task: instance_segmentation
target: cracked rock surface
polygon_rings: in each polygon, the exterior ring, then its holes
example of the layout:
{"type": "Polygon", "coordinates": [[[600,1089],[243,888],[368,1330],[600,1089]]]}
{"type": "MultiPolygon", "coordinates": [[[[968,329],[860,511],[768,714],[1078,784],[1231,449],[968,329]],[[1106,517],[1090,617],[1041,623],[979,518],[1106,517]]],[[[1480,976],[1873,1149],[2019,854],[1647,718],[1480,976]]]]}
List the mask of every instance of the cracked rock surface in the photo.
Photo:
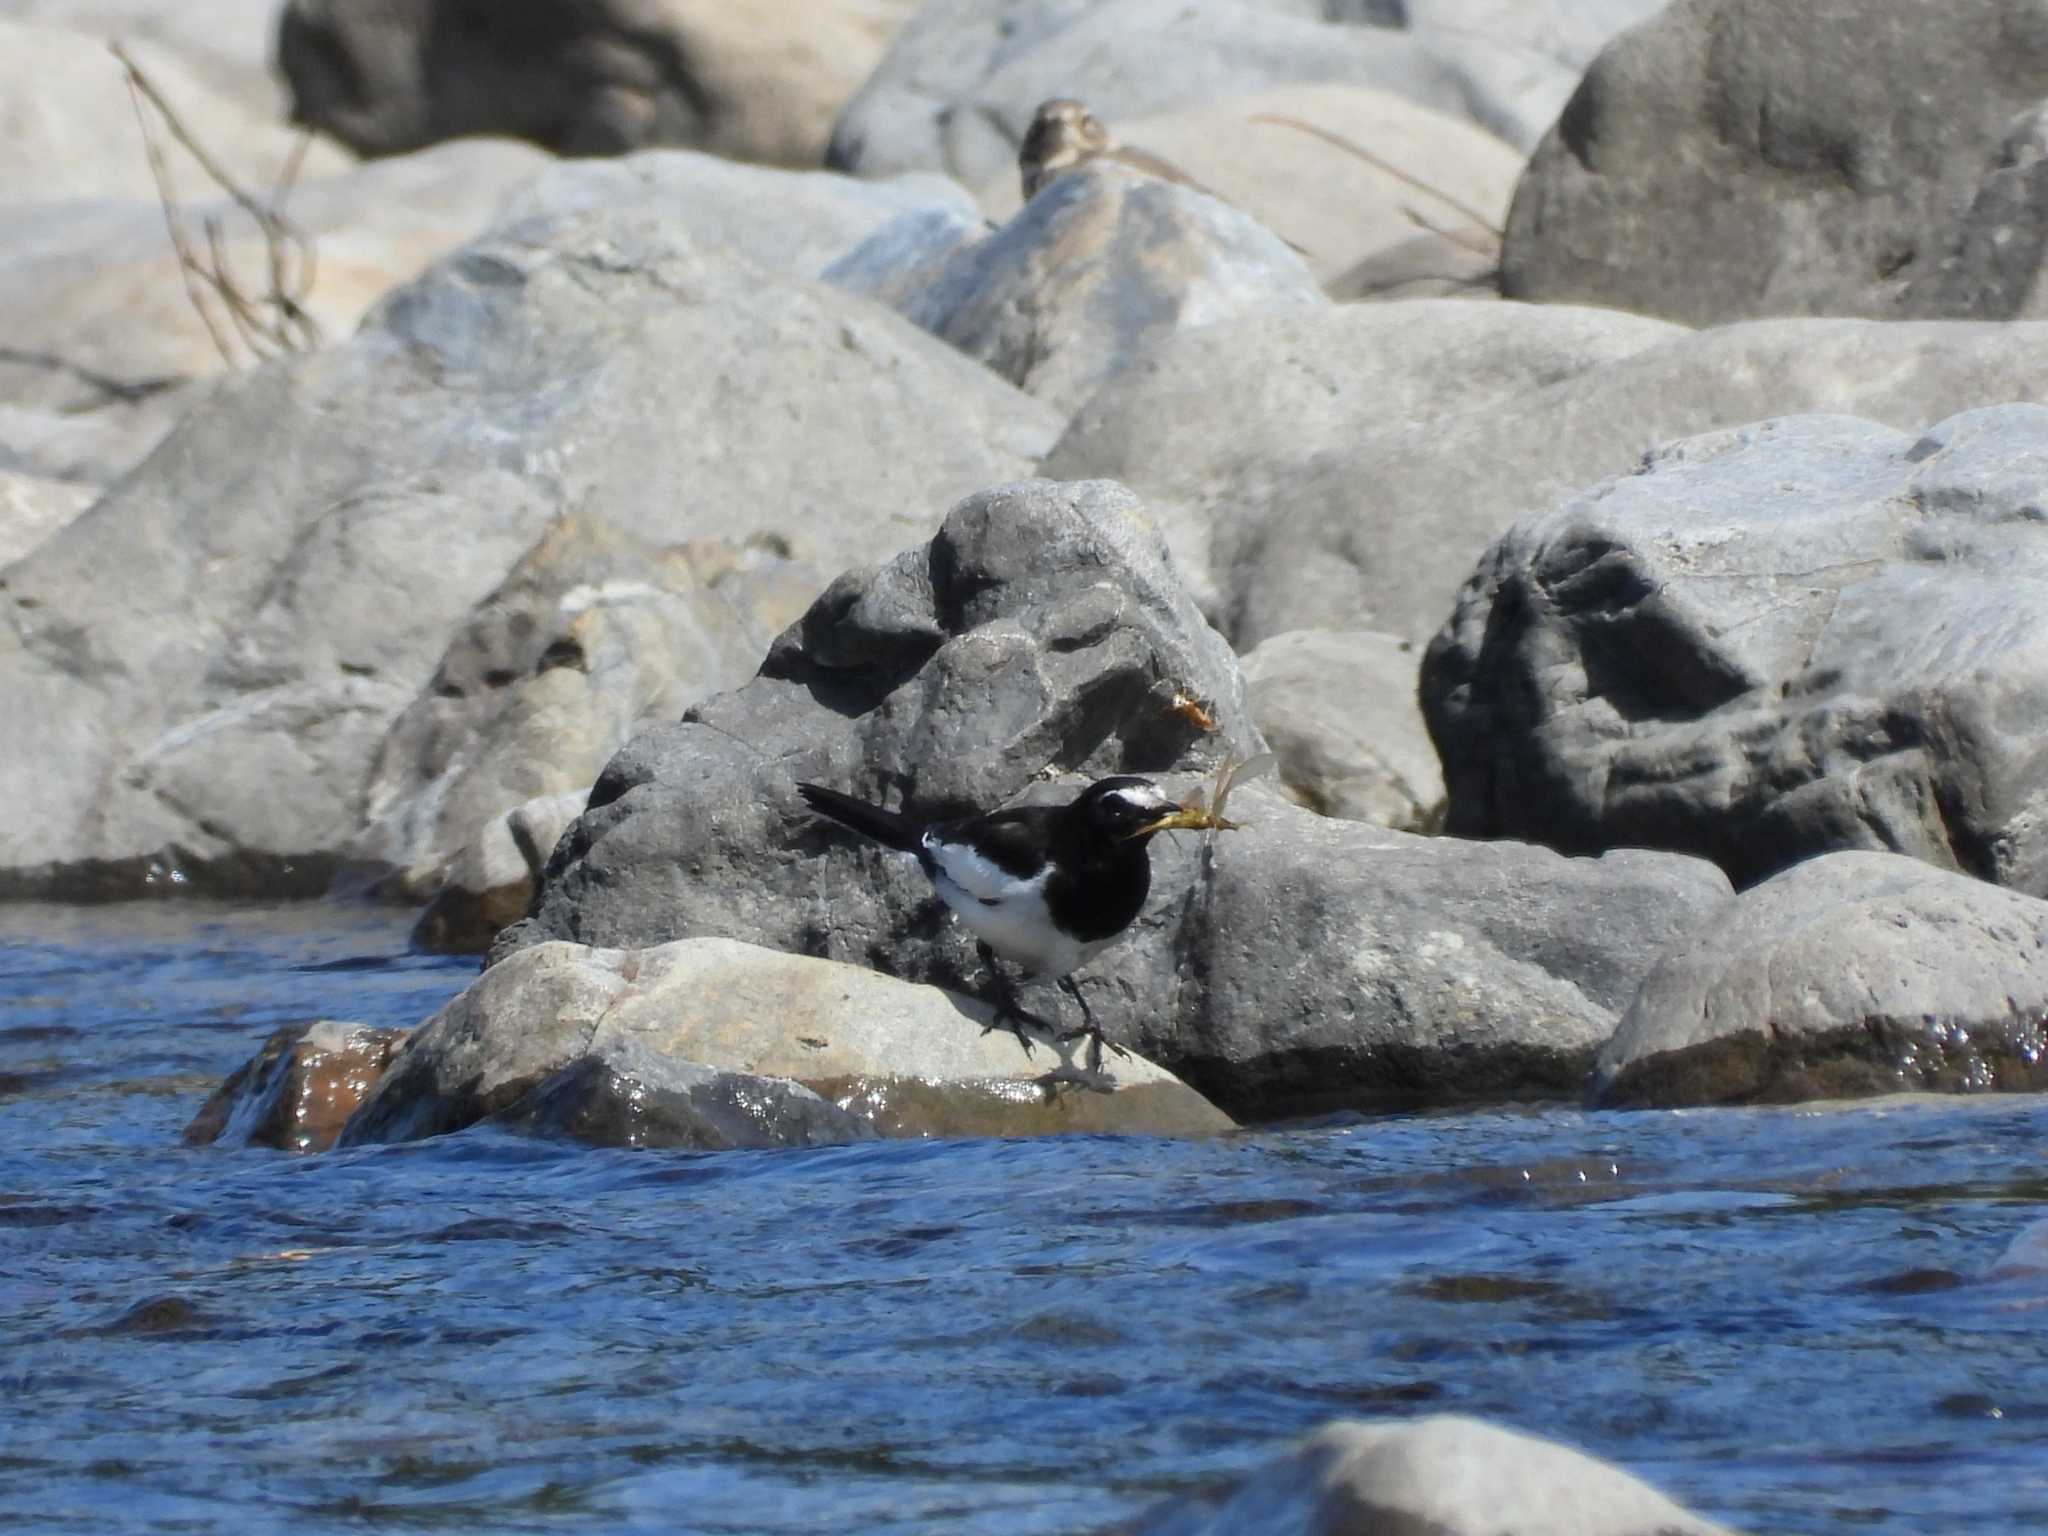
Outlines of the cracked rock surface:
{"type": "Polygon", "coordinates": [[[1740,887],[1818,853],[1842,849],[1892,850],[2036,895],[2048,895],[2048,534],[2040,491],[2048,464],[2048,408],[2012,404],[1957,414],[1918,439],[1866,421],[1831,416],[1775,420],[1673,443],[1650,455],[1639,473],[1606,482],[1512,528],[1489,550],[1424,659],[1424,712],[1447,768],[1448,830],[1460,836],[1530,838],[1573,853],[1618,847],[1663,847],[1713,858],[1740,887]]]}

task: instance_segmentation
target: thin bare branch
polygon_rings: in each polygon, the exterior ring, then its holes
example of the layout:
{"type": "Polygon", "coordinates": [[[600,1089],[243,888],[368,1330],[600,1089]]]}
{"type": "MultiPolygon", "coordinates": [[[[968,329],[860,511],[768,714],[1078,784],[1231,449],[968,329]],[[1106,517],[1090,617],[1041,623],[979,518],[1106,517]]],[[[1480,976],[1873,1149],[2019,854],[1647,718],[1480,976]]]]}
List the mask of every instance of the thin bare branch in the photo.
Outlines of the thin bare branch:
{"type": "Polygon", "coordinates": [[[1499,255],[1498,245],[1488,246],[1469,234],[1463,234],[1433,222],[1410,204],[1399,204],[1401,213],[1408,221],[1427,233],[1434,235],[1490,262],[1497,262],[1499,255]]]}
{"type": "Polygon", "coordinates": [[[245,352],[259,360],[316,347],[324,340],[318,323],[304,305],[317,269],[315,244],[284,214],[284,206],[302,168],[312,138],[309,130],[296,141],[266,202],[243,188],[188,130],[169,101],[118,40],[109,47],[123,69],[187,296],[223,360],[231,367],[242,361],[213,306],[220,306],[245,352]],[[222,219],[214,214],[204,218],[205,255],[193,250],[157,130],[158,122],[231,202],[252,220],[263,241],[268,289],[253,300],[233,273],[222,219]]]}
{"type": "Polygon", "coordinates": [[[1498,243],[1504,233],[1485,216],[1451,195],[1393,164],[1381,156],[1345,136],[1315,124],[1281,114],[1256,114],[1248,120],[1291,128],[1322,140],[1360,159],[1398,181],[1444,204],[1486,232],[1498,243]]]}

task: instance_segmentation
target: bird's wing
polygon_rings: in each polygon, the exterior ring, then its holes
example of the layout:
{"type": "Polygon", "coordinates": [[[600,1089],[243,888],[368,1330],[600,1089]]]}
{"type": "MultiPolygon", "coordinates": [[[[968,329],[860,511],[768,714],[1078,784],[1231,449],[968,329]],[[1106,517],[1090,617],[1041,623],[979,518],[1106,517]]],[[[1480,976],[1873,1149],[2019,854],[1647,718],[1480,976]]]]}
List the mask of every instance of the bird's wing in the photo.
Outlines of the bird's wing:
{"type": "Polygon", "coordinates": [[[1018,807],[934,828],[924,834],[921,851],[932,867],[962,889],[985,903],[1009,899],[1041,880],[1045,872],[1045,823],[1053,812],[1050,807],[1018,807]]]}

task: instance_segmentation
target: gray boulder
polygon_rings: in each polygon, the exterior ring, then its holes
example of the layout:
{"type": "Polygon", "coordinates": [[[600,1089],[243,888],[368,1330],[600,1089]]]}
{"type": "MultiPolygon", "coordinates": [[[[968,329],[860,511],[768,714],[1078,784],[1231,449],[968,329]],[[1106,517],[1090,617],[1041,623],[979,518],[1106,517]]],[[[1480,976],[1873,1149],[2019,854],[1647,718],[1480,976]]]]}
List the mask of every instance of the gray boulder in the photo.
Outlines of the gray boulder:
{"type": "Polygon", "coordinates": [[[1731,897],[1727,881],[1705,861],[1630,850],[1594,859],[1566,858],[1527,844],[1418,837],[1312,814],[1253,783],[1230,803],[1241,832],[1180,836],[1155,856],[1155,912],[1138,947],[1100,960],[1134,1018],[1124,1038],[1242,1119],[1580,1096],[1594,1061],[1645,974],[1669,946],[1715,918],[1731,897]]]}
{"type": "Polygon", "coordinates": [[[571,514],[551,525],[458,631],[422,693],[391,723],[365,785],[361,827],[347,858],[400,900],[430,900],[449,879],[451,860],[495,820],[534,798],[586,792],[606,762],[643,723],[674,718],[689,704],[749,677],[769,641],[804,610],[824,582],[816,572],[769,547],[737,548],[720,539],[657,547],[589,514],[571,514]]]}
{"type": "Polygon", "coordinates": [[[342,1134],[341,1145],[407,1140],[459,1130],[482,1119],[612,1145],[750,1146],[803,1145],[887,1135],[1021,1135],[1067,1130],[1178,1134],[1228,1129],[1230,1121],[1183,1085],[1141,1060],[1118,1059],[1115,1087],[1101,1092],[1057,1079],[1060,1052],[1044,1041],[1028,1056],[1008,1028],[991,1030],[987,1008],[862,969],[701,937],[642,950],[611,950],[556,943],[533,946],[497,965],[416,1032],[342,1134]]]}
{"type": "Polygon", "coordinates": [[[74,519],[98,497],[95,487],[70,480],[47,479],[0,468],[0,568],[23,556],[74,519]]]}
{"type": "MultiPolygon", "coordinates": [[[[108,51],[108,38],[120,34],[137,65],[174,108],[185,128],[222,166],[252,189],[269,190],[293,154],[297,133],[278,116],[267,92],[229,87],[199,69],[190,50],[120,28],[92,32],[73,24],[75,15],[17,16],[11,0],[0,17],[0,94],[9,104],[5,154],[0,154],[0,206],[135,199],[157,211],[157,186],[120,62],[108,51]]],[[[351,165],[354,157],[333,144],[309,146],[303,170],[310,180],[336,173],[351,165]]],[[[191,198],[204,183],[182,152],[168,146],[165,152],[175,166],[173,187],[191,198]]]]}
{"type": "Polygon", "coordinates": [[[1415,694],[1421,649],[1405,639],[1375,633],[1308,630],[1273,636],[1241,658],[1255,723],[1278,759],[1279,779],[1291,799],[1316,813],[1417,832],[1431,832],[1441,823],[1444,797],[1442,772],[1415,694]]]}
{"type": "Polygon", "coordinates": [[[1073,410],[1144,344],[1182,328],[1201,326],[1253,310],[1324,307],[1327,301],[1302,260],[1252,218],[1200,192],[1111,164],[1098,162],[1060,177],[988,238],[958,246],[947,260],[906,294],[900,306],[907,317],[1065,414],[1073,410]]]}
{"type": "Polygon", "coordinates": [[[1518,0],[1212,0],[1193,8],[1164,0],[925,0],[835,127],[827,163],[866,176],[940,168],[970,186],[985,186],[1013,168],[1017,147],[1038,103],[1051,97],[1080,97],[1110,123],[1214,106],[1234,97],[1315,84],[1366,87],[1469,121],[1523,154],[1550,128],[1595,49],[1616,29],[1654,11],[1659,0],[1534,5],[1518,0]]]}
{"type": "Polygon", "coordinates": [[[934,207],[902,213],[832,260],[819,275],[821,280],[903,311],[947,269],[957,254],[984,240],[992,226],[977,213],[934,207]]]}
{"type": "Polygon", "coordinates": [[[1702,324],[1783,314],[2001,318],[2048,313],[2035,293],[2047,223],[2019,205],[2040,176],[2026,122],[2048,90],[2048,45],[2031,0],[1972,0],[1903,9],[1891,0],[1841,0],[1825,6],[1787,6],[1776,0],[1676,0],[1654,19],[1618,38],[1603,51],[1530,161],[1510,214],[1502,262],[1502,292],[1528,300],[1610,305],[1702,324]]]}
{"type": "Polygon", "coordinates": [[[1528,837],[1571,851],[1647,845],[1705,854],[1745,885],[1816,853],[1853,848],[1897,851],[2038,895],[2048,894],[2048,750],[2048,551],[2038,487],[2048,458],[2048,408],[2012,404],[1954,416],[1918,440],[1859,419],[1797,417],[1687,440],[1652,455],[1641,473],[1601,485],[1545,515],[1517,523],[1485,556],[1423,662],[1423,707],[1447,770],[1449,829],[1458,835],[1528,837]]]}
{"type": "MultiPolygon", "coordinates": [[[[174,56],[182,68],[219,95],[241,103],[253,114],[274,125],[284,118],[282,92],[272,73],[270,53],[277,0],[213,0],[202,8],[167,0],[4,0],[0,7],[14,21],[59,27],[82,35],[100,47],[117,38],[174,56]]],[[[65,111],[86,105],[74,99],[57,108],[65,111]]],[[[99,119],[103,131],[109,120],[99,119]]]]}
{"type": "MultiPolygon", "coordinates": [[[[841,576],[771,648],[755,679],[635,738],[603,771],[586,812],[558,849],[532,918],[507,935],[498,952],[550,937],[634,947],[705,933],[864,963],[886,958],[905,910],[933,904],[915,896],[923,877],[879,858],[844,859],[833,882],[817,854],[846,845],[803,807],[793,788],[799,778],[855,789],[881,786],[914,813],[940,817],[998,805],[1035,786],[1056,795],[1073,782],[1116,772],[1163,772],[1185,758],[1200,766],[1259,747],[1229,647],[1199,618],[1135,498],[1113,484],[1028,482],[983,492],[952,508],[931,543],[841,576]],[[1176,693],[1208,701],[1216,735],[1175,711],[1176,693]]],[[[920,977],[960,980],[974,966],[964,940],[942,947],[955,964],[920,977]]]]}
{"type": "MultiPolygon", "coordinates": [[[[799,779],[846,786],[933,818],[998,805],[1025,793],[1060,799],[1105,772],[1148,772],[1177,794],[1209,780],[1210,765],[1257,750],[1242,683],[1226,647],[1193,610],[1140,506],[1118,486],[1037,483],[988,492],[953,509],[933,543],[880,568],[847,573],[777,645],[754,681],[636,739],[604,770],[586,812],[559,844],[530,917],[501,936],[494,964],[550,938],[633,947],[703,933],[848,961],[955,988],[987,990],[988,975],[919,872],[807,813],[794,792],[799,779]],[[1174,705],[1176,693],[1208,702],[1213,734],[1174,705]]],[[[1726,879],[1704,862],[1651,853],[1572,861],[1535,847],[1417,839],[1308,814],[1253,782],[1229,806],[1246,830],[1156,839],[1152,901],[1130,932],[1079,978],[1104,1028],[1238,1116],[1574,1094],[1653,957],[1728,899],[1726,879]]],[[[1036,1012],[1071,1026],[1079,1012],[1049,985],[1033,983],[1023,999],[1036,1012]]]]}
{"type": "Polygon", "coordinates": [[[514,17],[495,0],[287,0],[277,34],[277,61],[291,88],[294,114],[366,154],[388,154],[473,134],[525,137],[568,155],[608,155],[651,144],[689,145],[732,158],[787,164],[816,164],[834,116],[871,69],[908,8],[906,0],[759,0],[740,8],[709,0],[523,0],[514,17]]]}
{"type": "Polygon", "coordinates": [[[1420,640],[1432,633],[1477,552],[1510,521],[1531,481],[1543,484],[1542,460],[1586,451],[1528,436],[1525,457],[1440,450],[1443,433],[1490,410],[1503,412],[1573,377],[1687,334],[1668,323],[1592,310],[1552,309],[1450,300],[1269,311],[1169,335],[1145,350],[1076,413],[1042,467],[1049,476],[1114,478],[1133,487],[1160,518],[1177,559],[1198,583],[1220,589],[1220,624],[1242,650],[1274,634],[1304,628],[1377,629],[1420,640]],[[1282,520],[1313,524],[1297,560],[1282,566],[1288,542],[1265,531],[1282,520]],[[1246,608],[1251,592],[1261,595],[1256,619],[1246,608]]]}
{"type": "Polygon", "coordinates": [[[415,948],[434,953],[481,953],[487,950],[499,931],[526,915],[546,864],[563,833],[588,804],[587,788],[537,796],[488,821],[447,861],[440,883],[414,925],[410,941],[415,948]]]}
{"type": "Polygon", "coordinates": [[[1912,1091],[2048,1090],[2048,902],[1891,854],[1844,852],[1811,858],[1744,893],[1711,927],[1679,944],[1652,969],[1597,1063],[1596,1092],[1605,1104],[1661,1106],[1853,1097],[1912,1091]]]}
{"type": "Polygon", "coordinates": [[[1617,1467],[1555,1442],[1461,1415],[1435,1415],[1415,1420],[1339,1420],[1327,1425],[1220,1496],[1172,1501],[1134,1524],[1129,1536],[1235,1536],[1239,1533],[1297,1533],[1301,1536],[1694,1536],[1729,1536],[1724,1528],[1695,1515],[1617,1467]]]}
{"type": "Polygon", "coordinates": [[[821,269],[898,219],[971,220],[978,230],[982,224],[968,190],[942,176],[924,173],[867,182],[820,171],[795,171],[739,163],[711,154],[679,149],[648,149],[612,158],[559,162],[505,198],[498,219],[507,225],[534,218],[549,222],[602,210],[663,209],[675,217],[694,243],[729,245],[760,267],[798,277],[815,277],[821,269]]]}
{"type": "Polygon", "coordinates": [[[1424,641],[1441,625],[1474,561],[1510,524],[1635,464],[1658,442],[1784,414],[1822,412],[1860,415],[1913,433],[1962,409],[2015,400],[2048,400],[2048,328],[2036,323],[1768,320],[1692,334],[1659,322],[1602,311],[1422,300],[1250,317],[1172,336],[1143,353],[1078,412],[1041,472],[1115,477],[1134,487],[1161,520],[1182,564],[1210,571],[1221,625],[1241,650],[1286,630],[1370,628],[1424,641]]]}
{"type": "Polygon", "coordinates": [[[322,889],[362,818],[364,785],[391,722],[425,687],[459,624],[563,513],[586,508],[642,540],[774,538],[788,554],[834,570],[926,534],[932,505],[1016,472],[1051,439],[1055,416],[893,314],[838,291],[769,275],[729,250],[693,245],[671,209],[597,212],[483,238],[388,298],[349,343],[225,380],[133,476],[3,576],[7,623],[0,631],[0,710],[38,750],[0,758],[0,788],[15,811],[0,838],[0,894],[132,895],[152,872],[225,891],[276,893],[322,889]]]}

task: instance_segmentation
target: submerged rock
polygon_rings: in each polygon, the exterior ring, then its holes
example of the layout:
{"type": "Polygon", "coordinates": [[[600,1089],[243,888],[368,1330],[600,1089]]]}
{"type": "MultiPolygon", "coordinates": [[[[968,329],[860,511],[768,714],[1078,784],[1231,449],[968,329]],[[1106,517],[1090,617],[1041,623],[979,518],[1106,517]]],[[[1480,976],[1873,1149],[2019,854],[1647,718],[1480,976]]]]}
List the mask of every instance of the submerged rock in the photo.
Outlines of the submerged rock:
{"type": "Polygon", "coordinates": [[[1676,947],[1653,967],[1598,1061],[1597,1093],[1603,1104],[1659,1106],[1851,1097],[1915,1090],[2048,1090],[2048,902],[1894,855],[1847,851],[1810,859],[1744,893],[1706,930],[1676,947]]]}
{"type": "Polygon", "coordinates": [[[374,1089],[409,1035],[409,1031],[330,1021],[284,1027],[271,1035],[253,1058],[229,1076],[201,1107],[183,1133],[185,1144],[261,1145],[297,1152],[323,1151],[332,1145],[347,1121],[374,1089]]]}
{"type": "Polygon", "coordinates": [[[1043,1041],[1027,1054],[1008,1028],[990,1030],[988,1007],[859,968],[704,937],[633,951],[550,943],[528,949],[495,966],[417,1032],[373,1096],[348,1123],[342,1144],[407,1140],[454,1131],[485,1118],[616,1145],[758,1146],[805,1145],[883,1135],[1017,1135],[1080,1129],[1174,1134],[1228,1129],[1229,1119],[1171,1076],[1136,1058],[1111,1058],[1115,1087],[1107,1093],[1049,1077],[1074,1051],[1043,1041]]]}
{"type": "Polygon", "coordinates": [[[705,1151],[829,1145],[876,1138],[879,1133],[868,1122],[790,1080],[717,1069],[680,1060],[635,1040],[595,1047],[538,1084],[493,1119],[506,1128],[607,1147],[680,1149],[705,1151]]]}
{"type": "Polygon", "coordinates": [[[1139,1520],[1126,1536],[1238,1536],[1242,1533],[1297,1533],[1301,1536],[1701,1536],[1728,1536],[1727,1530],[1684,1509],[1621,1469],[1563,1445],[1466,1416],[1437,1415],[1415,1420],[1344,1420],[1332,1422],[1219,1497],[1176,1501],[1139,1520]]]}

